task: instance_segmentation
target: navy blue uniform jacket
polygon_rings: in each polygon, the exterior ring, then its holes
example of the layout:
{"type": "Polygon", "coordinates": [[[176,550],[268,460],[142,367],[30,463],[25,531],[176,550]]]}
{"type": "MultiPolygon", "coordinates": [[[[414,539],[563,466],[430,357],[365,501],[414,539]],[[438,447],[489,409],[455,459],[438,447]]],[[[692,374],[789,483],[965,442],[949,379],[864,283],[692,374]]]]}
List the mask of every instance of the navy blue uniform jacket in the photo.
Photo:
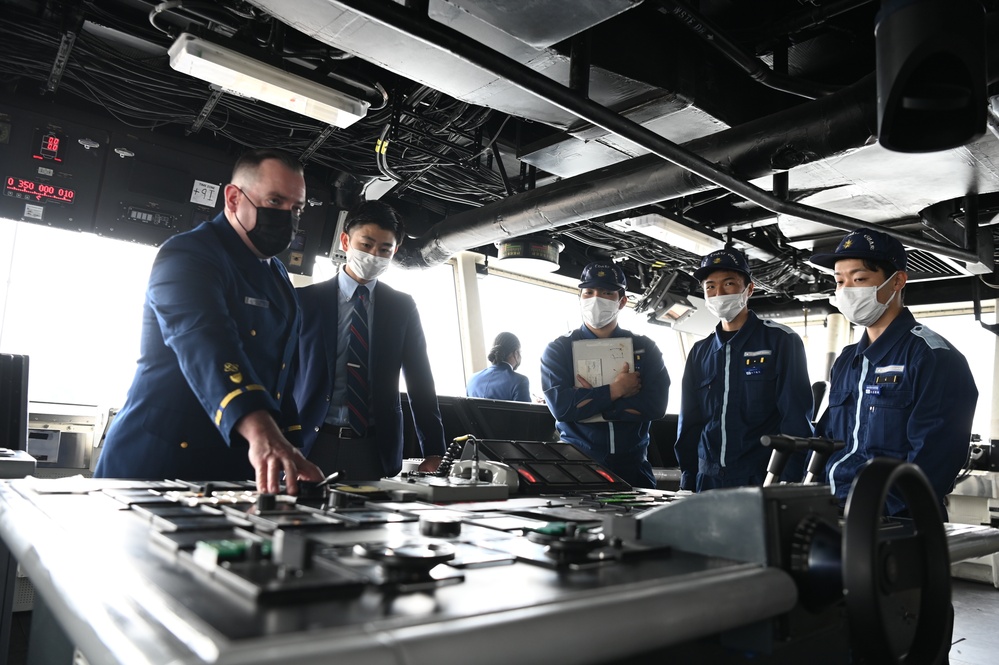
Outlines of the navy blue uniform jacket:
{"type": "MultiPolygon", "coordinates": [[[[698,490],[722,487],[763,485],[771,450],[760,444],[761,436],[779,434],[801,437],[812,437],[812,395],[807,373],[806,356],[801,338],[789,328],[778,323],[761,320],[750,310],[748,320],[726,344],[719,336],[720,323],[714,334],[694,344],[687,358],[682,383],[681,406],[675,450],[681,470],[681,489],[698,490]]],[[[782,478],[791,482],[801,481],[804,474],[805,454],[795,454],[788,463],[782,478]]]]}
{"type": "Polygon", "coordinates": [[[222,214],[213,220],[169,239],[160,249],[151,270],[143,313],[141,349],[137,370],[124,405],[110,428],[94,476],[157,479],[253,479],[255,474],[248,459],[246,441],[232,430],[242,416],[261,409],[270,411],[292,444],[300,444],[300,424],[292,393],[292,360],[301,325],[296,296],[283,265],[278,260],[260,261],[243,242],[222,214]]]}
{"type": "MultiPolygon", "coordinates": [[[[845,503],[853,480],[862,465],[873,457],[886,456],[917,464],[925,473],[940,500],[953,489],[956,478],[968,456],[971,430],[978,394],[967,360],[942,337],[916,321],[908,309],[903,309],[874,343],[870,343],[866,330],[859,343],[846,346],[832,367],[828,409],[815,427],[819,435],[845,441],[846,447],[831,456],[826,467],[828,480],[841,503],[845,503]]],[[[898,514],[905,504],[896,487],[891,489],[887,499],[889,514],[898,514]]]]}
{"type": "Polygon", "coordinates": [[[577,340],[597,338],[584,324],[578,329],[551,342],[542,356],[542,382],[548,406],[555,419],[562,440],[571,443],[599,463],[603,464],[634,486],[656,487],[651,465],[647,459],[651,421],[660,419],[665,415],[670,380],[659,349],[650,338],[616,327],[610,337],[632,337],[635,356],[635,370],[641,373],[641,390],[637,395],[611,401],[609,384],[588,389],[575,386],[577,372],[573,364],[572,343],[577,340]],[[581,422],[599,414],[608,422],[581,422]]]}
{"type": "MultiPolygon", "coordinates": [[[[400,369],[404,374],[417,433],[424,456],[444,455],[444,435],[434,381],[427,353],[425,336],[413,297],[393,289],[379,280],[375,285],[373,319],[371,328],[370,351],[372,395],[376,438],[385,477],[400,473],[403,456],[403,418],[399,386],[400,369]]],[[[303,326],[298,357],[299,365],[295,387],[295,395],[301,409],[303,429],[303,452],[308,454],[328,413],[333,386],[338,339],[338,290],[336,278],[298,289],[303,313],[303,326]]]]}
{"type": "Polygon", "coordinates": [[[490,366],[474,375],[469,381],[466,388],[466,394],[470,397],[513,401],[530,402],[529,380],[526,376],[516,373],[507,362],[499,362],[490,366]]]}

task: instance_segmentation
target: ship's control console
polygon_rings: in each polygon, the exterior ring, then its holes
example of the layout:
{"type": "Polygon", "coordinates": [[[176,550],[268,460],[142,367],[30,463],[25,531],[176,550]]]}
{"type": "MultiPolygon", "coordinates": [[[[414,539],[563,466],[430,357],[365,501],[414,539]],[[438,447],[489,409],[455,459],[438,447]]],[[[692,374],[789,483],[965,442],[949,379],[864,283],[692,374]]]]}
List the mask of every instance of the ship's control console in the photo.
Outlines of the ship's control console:
{"type": "MultiPolygon", "coordinates": [[[[624,488],[590,461],[574,459],[556,444],[468,441],[452,453],[447,476],[406,475],[369,484],[307,484],[299,497],[259,494],[250,483],[117,481],[88,479],[22,480],[0,483],[0,535],[26,569],[70,637],[94,663],[327,663],[338,657],[354,663],[509,662],[622,663],[674,658],[676,662],[773,663],[940,662],[949,647],[949,581],[947,539],[932,492],[916,467],[889,462],[871,465],[858,479],[844,520],[826,486],[772,486],[691,494],[624,488]],[[886,522],[880,517],[886,491],[896,483],[909,499],[913,520],[886,522]],[[465,490],[459,502],[429,501],[420,488],[436,486],[465,490]],[[528,481],[527,474],[546,483],[543,492],[528,481]],[[504,498],[487,496],[501,486],[504,498]]],[[[982,537],[999,549],[995,529],[982,528],[982,537]]]]}

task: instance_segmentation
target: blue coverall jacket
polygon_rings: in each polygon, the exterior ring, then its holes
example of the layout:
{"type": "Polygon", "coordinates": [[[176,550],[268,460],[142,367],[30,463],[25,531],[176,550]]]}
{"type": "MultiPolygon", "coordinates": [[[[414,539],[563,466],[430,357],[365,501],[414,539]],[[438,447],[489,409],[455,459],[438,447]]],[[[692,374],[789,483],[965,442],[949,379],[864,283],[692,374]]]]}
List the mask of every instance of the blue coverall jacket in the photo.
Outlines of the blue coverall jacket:
{"type": "Polygon", "coordinates": [[[575,387],[577,373],[573,365],[572,341],[597,338],[584,324],[578,329],[551,342],[542,356],[542,383],[548,406],[555,419],[562,440],[570,443],[617,474],[631,485],[641,487],[655,487],[655,479],[647,456],[651,421],[660,419],[665,415],[670,381],[660,351],[652,340],[617,327],[611,337],[632,337],[635,359],[634,371],[640,372],[642,388],[636,396],[611,401],[609,384],[589,389],[575,387]],[[580,422],[600,414],[608,422],[580,422]],[[582,408],[576,405],[590,399],[582,408]]]}
{"type": "Polygon", "coordinates": [[[526,376],[516,373],[510,364],[501,361],[490,366],[472,376],[466,387],[466,394],[470,397],[513,401],[530,402],[529,380],[526,376]]]}
{"type": "MultiPolygon", "coordinates": [[[[763,484],[771,450],[760,443],[762,435],[784,434],[802,437],[811,437],[812,396],[803,344],[799,336],[785,325],[760,319],[750,310],[748,320],[726,344],[720,337],[721,323],[712,335],[694,344],[687,358],[682,383],[681,407],[675,451],[681,470],[681,489],[698,490],[763,484]]],[[[788,464],[781,479],[800,482],[804,474],[805,454],[796,454],[788,464]]]]}
{"type": "MultiPolygon", "coordinates": [[[[861,466],[874,457],[892,457],[916,464],[924,471],[940,500],[953,489],[958,474],[968,456],[972,424],[978,396],[978,391],[965,357],[943,338],[915,320],[910,311],[906,307],[873,344],[865,332],[859,342],[844,348],[832,367],[828,408],[815,429],[822,436],[845,441],[846,447],[832,456],[826,466],[827,479],[841,503],[845,503],[853,480],[861,466]]],[[[904,501],[894,489],[887,498],[889,515],[904,511],[904,501]]]]}
{"type": "Polygon", "coordinates": [[[152,266],[144,305],[140,354],[136,373],[124,405],[109,429],[94,477],[158,479],[254,479],[255,473],[247,457],[247,444],[232,428],[241,417],[257,409],[271,412],[291,443],[300,445],[301,428],[292,390],[291,365],[301,326],[298,302],[285,268],[279,260],[262,261],[256,257],[222,215],[165,241],[152,266]]]}

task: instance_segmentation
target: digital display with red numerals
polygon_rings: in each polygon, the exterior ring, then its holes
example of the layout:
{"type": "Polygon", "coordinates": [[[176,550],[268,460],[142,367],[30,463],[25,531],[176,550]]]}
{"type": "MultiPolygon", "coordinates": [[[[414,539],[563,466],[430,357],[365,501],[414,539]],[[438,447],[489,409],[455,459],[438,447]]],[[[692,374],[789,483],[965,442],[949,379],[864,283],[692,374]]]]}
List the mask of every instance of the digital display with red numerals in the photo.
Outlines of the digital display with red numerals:
{"type": "Polygon", "coordinates": [[[34,159],[47,160],[61,162],[60,149],[62,142],[62,137],[58,134],[52,131],[44,132],[38,131],[36,134],[36,141],[38,145],[37,151],[33,154],[34,159]]]}
{"type": "Polygon", "coordinates": [[[45,201],[56,201],[69,204],[73,203],[76,195],[75,189],[60,187],[47,183],[13,177],[6,177],[4,195],[28,200],[45,201]]]}

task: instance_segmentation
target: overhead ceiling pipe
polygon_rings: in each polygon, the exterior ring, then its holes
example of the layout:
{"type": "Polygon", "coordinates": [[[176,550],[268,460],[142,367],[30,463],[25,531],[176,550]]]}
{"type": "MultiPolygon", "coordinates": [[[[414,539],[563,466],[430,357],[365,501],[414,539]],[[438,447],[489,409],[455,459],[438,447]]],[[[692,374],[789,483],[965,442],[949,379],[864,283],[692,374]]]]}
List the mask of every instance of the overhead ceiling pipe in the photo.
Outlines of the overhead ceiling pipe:
{"type": "MultiPolygon", "coordinates": [[[[446,27],[416,16],[412,12],[391,3],[372,3],[361,0],[330,0],[333,4],[345,7],[376,22],[406,33],[433,49],[449,53],[504,78],[516,86],[575,115],[581,119],[644,147],[660,157],[773,212],[791,216],[846,230],[854,230],[865,227],[868,223],[848,216],[776,198],[769,193],[719,168],[703,157],[684,149],[672,142],[600,105],[580,97],[564,86],[446,27]]],[[[905,244],[966,262],[977,269],[991,271],[975,253],[914,237],[902,235],[900,239],[905,244]]],[[[497,239],[524,233],[504,231],[497,239]]],[[[575,219],[584,219],[592,215],[587,211],[575,219]]],[[[886,229],[888,235],[900,235],[886,229]]],[[[466,249],[478,245],[466,245],[466,249]]]]}
{"type": "Polygon", "coordinates": [[[755,56],[747,53],[704,17],[679,0],[659,0],[660,11],[674,16],[710,46],[758,82],[771,88],[809,99],[813,99],[830,94],[843,87],[792,78],[786,72],[772,71],[755,56]]]}
{"type": "MultiPolygon", "coordinates": [[[[715,184],[655,155],[650,154],[552,183],[545,187],[516,194],[488,206],[447,217],[418,239],[405,241],[395,259],[405,267],[427,267],[447,261],[453,254],[511,237],[554,230],[562,226],[716,188],[715,184]]],[[[756,179],[861,147],[872,141],[876,125],[875,79],[872,75],[832,95],[686,143],[683,147],[742,179],[756,179]]]]}

